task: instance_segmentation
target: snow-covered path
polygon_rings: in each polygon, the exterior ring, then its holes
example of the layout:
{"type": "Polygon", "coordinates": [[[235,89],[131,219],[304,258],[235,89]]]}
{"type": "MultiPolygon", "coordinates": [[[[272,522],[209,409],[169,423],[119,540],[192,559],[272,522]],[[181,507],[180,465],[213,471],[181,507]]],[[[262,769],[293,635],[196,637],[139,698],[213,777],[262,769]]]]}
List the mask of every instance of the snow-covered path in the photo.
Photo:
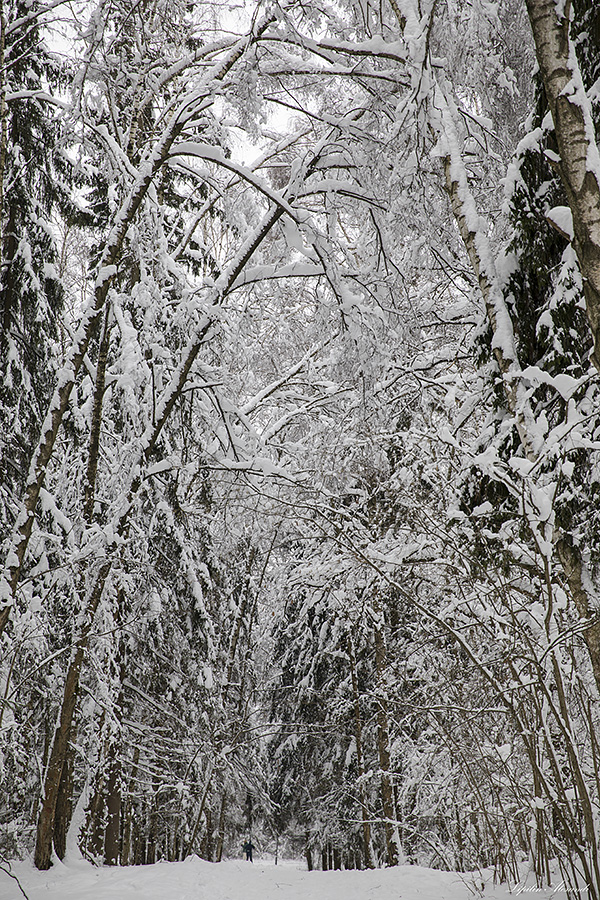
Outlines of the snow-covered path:
{"type": "MultiPolygon", "coordinates": [[[[82,861],[55,866],[48,872],[38,872],[27,863],[16,864],[13,868],[29,900],[473,900],[481,895],[482,879],[474,876],[436,871],[418,867],[403,867],[370,871],[306,872],[297,862],[276,866],[258,861],[254,864],[238,861],[210,864],[195,857],[181,863],[163,863],[152,866],[121,868],[96,868],[82,861]]],[[[22,900],[23,895],[16,882],[0,871],[0,900],[22,900]]],[[[519,887],[511,895],[505,887],[488,883],[483,894],[484,900],[506,900],[520,893],[519,887]]],[[[564,892],[540,891],[533,889],[534,896],[540,900],[551,897],[564,898],[564,892]]]]}

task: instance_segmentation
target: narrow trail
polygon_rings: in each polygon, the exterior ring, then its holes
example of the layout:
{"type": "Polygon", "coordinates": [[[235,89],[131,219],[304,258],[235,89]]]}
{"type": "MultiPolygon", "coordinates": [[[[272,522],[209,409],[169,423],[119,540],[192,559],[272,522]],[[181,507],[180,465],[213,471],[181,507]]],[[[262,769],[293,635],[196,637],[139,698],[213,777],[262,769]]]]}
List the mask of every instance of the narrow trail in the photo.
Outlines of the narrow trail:
{"type": "MultiPolygon", "coordinates": [[[[368,871],[309,872],[301,868],[301,862],[288,862],[275,866],[271,862],[258,860],[253,864],[237,860],[211,864],[194,857],[182,863],[161,863],[151,866],[120,868],[96,868],[81,860],[64,865],[58,863],[48,872],[39,872],[28,863],[19,863],[11,867],[29,900],[476,900],[477,896],[489,900],[507,900],[520,894],[546,900],[551,897],[562,900],[566,892],[551,888],[539,890],[529,884],[513,887],[512,893],[504,886],[495,886],[489,871],[481,875],[443,872],[410,866],[368,871]]],[[[0,871],[0,900],[23,900],[23,894],[16,882],[0,871]]]]}

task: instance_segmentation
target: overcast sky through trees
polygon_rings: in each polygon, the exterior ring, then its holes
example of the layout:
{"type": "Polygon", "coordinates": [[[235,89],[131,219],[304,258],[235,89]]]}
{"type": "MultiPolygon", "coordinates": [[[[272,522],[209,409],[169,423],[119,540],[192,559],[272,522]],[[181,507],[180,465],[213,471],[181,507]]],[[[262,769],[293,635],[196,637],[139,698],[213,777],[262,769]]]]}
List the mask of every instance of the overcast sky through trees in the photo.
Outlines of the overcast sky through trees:
{"type": "Polygon", "coordinates": [[[569,897],[600,898],[600,623],[599,412],[600,326],[600,7],[591,0],[408,0],[229,4],[190,0],[105,0],[77,5],[56,0],[5,0],[0,9],[0,739],[0,854],[4,861],[28,856],[44,872],[73,849],[98,865],[124,866],[237,856],[248,839],[265,851],[305,859],[307,869],[363,869],[415,865],[463,873],[491,867],[499,882],[518,884],[526,871],[538,888],[561,879],[569,897]]]}

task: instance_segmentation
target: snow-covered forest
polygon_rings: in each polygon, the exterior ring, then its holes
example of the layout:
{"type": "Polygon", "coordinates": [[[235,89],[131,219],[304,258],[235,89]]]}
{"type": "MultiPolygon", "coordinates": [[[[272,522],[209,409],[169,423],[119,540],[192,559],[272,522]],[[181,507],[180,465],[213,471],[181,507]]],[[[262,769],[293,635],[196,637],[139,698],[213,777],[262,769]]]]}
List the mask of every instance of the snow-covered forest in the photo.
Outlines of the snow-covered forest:
{"type": "Polygon", "coordinates": [[[41,871],[75,847],[89,860],[113,866],[240,856],[242,842],[305,859],[308,869],[359,869],[412,864],[462,872],[493,866],[499,881],[518,882],[524,865],[542,887],[558,871],[570,896],[600,897],[600,3],[589,0],[0,0],[0,862],[32,855],[41,871]]]}

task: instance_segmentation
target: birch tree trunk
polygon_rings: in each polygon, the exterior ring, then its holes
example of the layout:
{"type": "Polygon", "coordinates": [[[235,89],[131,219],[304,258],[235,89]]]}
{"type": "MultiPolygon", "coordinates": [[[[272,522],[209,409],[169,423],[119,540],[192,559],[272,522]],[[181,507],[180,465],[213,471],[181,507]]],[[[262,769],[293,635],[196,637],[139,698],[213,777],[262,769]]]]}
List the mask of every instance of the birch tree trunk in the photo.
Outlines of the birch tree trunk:
{"type": "MultiPolygon", "coordinates": [[[[494,354],[503,377],[504,394],[508,409],[514,417],[519,436],[528,460],[534,462],[538,459],[541,448],[532,436],[535,432],[535,421],[527,399],[520,385],[522,371],[515,345],[513,328],[510,316],[498,287],[492,252],[486,235],[474,219],[475,201],[470,191],[449,107],[444,104],[444,123],[449,150],[443,159],[446,187],[456,222],[479,285],[494,338],[494,354]]],[[[587,576],[581,553],[568,536],[557,529],[554,539],[557,555],[575,607],[581,619],[587,622],[592,617],[592,607],[589,595],[584,586],[587,576]]],[[[597,688],[600,693],[600,624],[592,621],[583,632],[597,688]]],[[[600,248],[600,192],[598,198],[598,248],[600,248]]],[[[539,0],[541,5],[554,7],[554,0],[539,0]]],[[[583,152],[583,146],[579,145],[579,152],[583,152]]]]}
{"type": "Polygon", "coordinates": [[[525,0],[534,38],[537,58],[554,124],[560,158],[557,165],[567,196],[573,219],[573,243],[582,273],[586,306],[594,343],[592,358],[596,368],[600,370],[600,158],[590,104],[586,94],[573,43],[570,38],[571,0],[567,0],[561,17],[556,0],[525,0]]]}

